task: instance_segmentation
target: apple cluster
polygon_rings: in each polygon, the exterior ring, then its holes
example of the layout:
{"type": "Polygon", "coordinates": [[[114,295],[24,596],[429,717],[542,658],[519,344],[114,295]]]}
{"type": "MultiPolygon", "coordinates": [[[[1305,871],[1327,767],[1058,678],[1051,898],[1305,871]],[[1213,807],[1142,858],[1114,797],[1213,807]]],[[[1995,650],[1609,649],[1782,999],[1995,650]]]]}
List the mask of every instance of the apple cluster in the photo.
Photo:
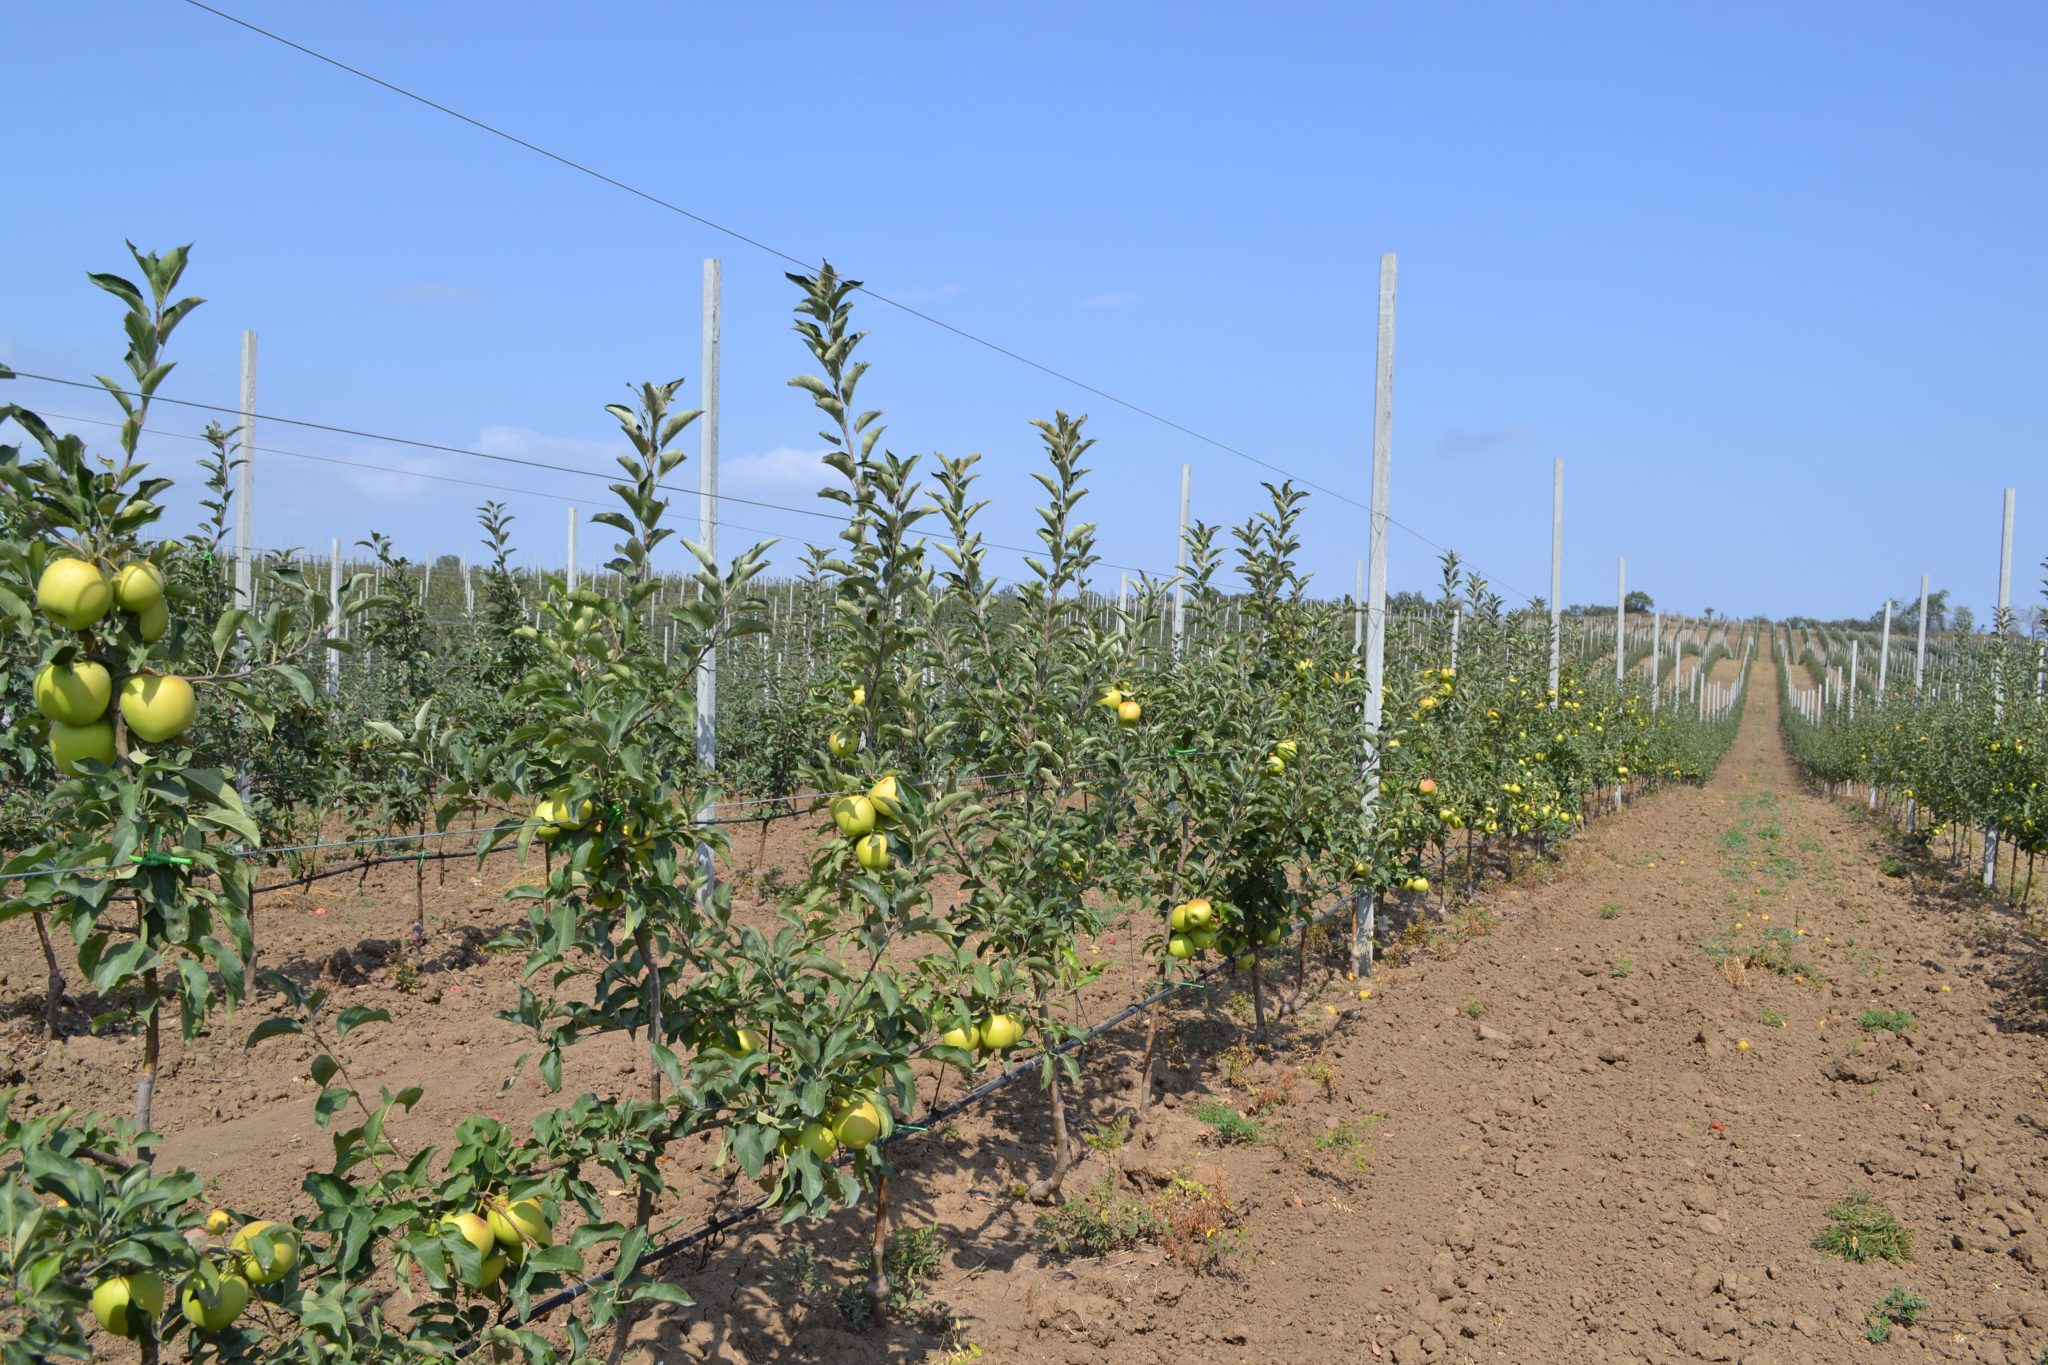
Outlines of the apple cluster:
{"type": "Polygon", "coordinates": [[[58,768],[75,777],[87,759],[111,767],[116,756],[116,737],[110,709],[118,693],[118,711],[130,735],[148,745],[167,743],[185,732],[197,718],[196,696],[189,681],[173,673],[137,672],[116,680],[106,664],[90,654],[110,612],[144,644],[153,644],[167,632],[170,620],[163,573],[147,559],[130,562],[110,576],[100,564],[74,556],[50,562],[38,581],[37,606],[48,619],[83,637],[83,647],[44,665],[34,680],[34,700],[49,723],[49,743],[58,768]]]}
{"type": "MultiPolygon", "coordinates": [[[[194,1329],[208,1333],[224,1332],[247,1308],[257,1289],[285,1280],[298,1266],[300,1246],[296,1231],[267,1220],[255,1220],[238,1230],[223,1253],[213,1258],[186,1285],[180,1297],[181,1312],[194,1329]]],[[[136,1338],[153,1327],[165,1304],[164,1278],[151,1270],[108,1277],[97,1285],[91,1299],[94,1317],[106,1331],[122,1338],[136,1338]]],[[[217,1210],[208,1218],[207,1231],[219,1234],[232,1222],[224,1211],[217,1210]]]]}

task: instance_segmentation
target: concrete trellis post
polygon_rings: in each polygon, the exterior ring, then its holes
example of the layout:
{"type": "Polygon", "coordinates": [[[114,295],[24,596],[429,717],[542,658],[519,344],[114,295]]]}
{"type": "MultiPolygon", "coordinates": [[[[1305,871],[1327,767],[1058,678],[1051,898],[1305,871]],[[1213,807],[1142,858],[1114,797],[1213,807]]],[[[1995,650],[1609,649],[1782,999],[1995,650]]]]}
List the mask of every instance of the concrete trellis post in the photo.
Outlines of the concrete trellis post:
{"type": "Polygon", "coordinates": [[[1652,634],[1650,690],[1650,708],[1653,715],[1657,711],[1660,676],[1661,650],[1661,612],[1652,612],[1652,634]]]}
{"type": "MultiPolygon", "coordinates": [[[[1994,618],[1994,631],[2002,647],[2006,622],[2010,607],[2010,586],[2014,517],[2015,490],[2007,487],[2004,491],[1997,605],[1997,614],[1994,618]]],[[[1999,831],[1988,824],[1984,831],[1982,884],[1988,889],[1995,886],[1999,831]]],[[[2003,650],[1994,674],[1994,722],[2002,724],[2004,695],[2003,680],[2003,650]]]]}
{"type": "Polygon", "coordinates": [[[1560,682],[1562,567],[1562,534],[1564,522],[1564,459],[1556,458],[1553,470],[1553,514],[1550,589],[1550,651],[1548,684],[1552,710],[1558,705],[1557,694],[1560,682]]]}
{"type": "MultiPolygon", "coordinates": [[[[703,262],[702,329],[701,339],[702,401],[698,425],[700,448],[699,490],[700,544],[715,569],[717,564],[717,501],[721,378],[720,359],[722,292],[722,264],[716,257],[703,262]]],[[[698,762],[707,772],[716,771],[717,650],[715,644],[706,650],[696,681],[697,734],[696,751],[698,762]]],[[[715,851],[708,842],[698,848],[701,875],[700,904],[708,905],[715,889],[715,851]]],[[[707,784],[704,803],[697,812],[698,820],[707,822],[712,818],[711,785],[707,784]]]]}
{"type": "Polygon", "coordinates": [[[234,587],[236,606],[247,611],[255,606],[253,564],[254,441],[258,345],[257,332],[245,329],[241,339],[240,410],[239,415],[237,485],[235,504],[236,554],[234,568],[234,587]]]}
{"type": "MultiPolygon", "coordinates": [[[[331,540],[329,597],[330,615],[329,628],[330,634],[340,631],[343,625],[341,610],[342,555],[339,537],[331,540]]],[[[327,668],[328,694],[338,695],[341,657],[338,651],[330,649],[327,653],[327,668]]]]}
{"type": "Polygon", "coordinates": [[[1176,575],[1172,622],[1173,649],[1176,657],[1181,653],[1183,641],[1186,582],[1188,555],[1187,543],[1191,489],[1191,464],[1183,463],[1179,503],[1179,529],[1177,538],[1176,575]]]}
{"type": "MultiPolygon", "coordinates": [[[[1397,258],[1390,252],[1380,258],[1377,330],[1377,348],[1372,447],[1372,492],[1369,517],[1368,568],[1365,609],[1365,665],[1367,692],[1363,717],[1368,749],[1364,757],[1363,810],[1369,822],[1373,817],[1379,789],[1378,736],[1383,713],[1384,662],[1386,630],[1387,546],[1389,511],[1397,258]]],[[[1354,976],[1370,972],[1377,900],[1374,892],[1360,891],[1355,900],[1351,965],[1354,976]]]]}
{"type": "Polygon", "coordinates": [[[1877,684],[1877,702],[1881,711],[1887,686],[1892,612],[1892,603],[1888,598],[1884,605],[1877,684]]]}
{"type": "Polygon", "coordinates": [[[570,506],[567,515],[567,550],[568,564],[566,574],[566,582],[568,589],[572,592],[576,590],[578,583],[577,558],[577,536],[578,508],[570,506]]]}

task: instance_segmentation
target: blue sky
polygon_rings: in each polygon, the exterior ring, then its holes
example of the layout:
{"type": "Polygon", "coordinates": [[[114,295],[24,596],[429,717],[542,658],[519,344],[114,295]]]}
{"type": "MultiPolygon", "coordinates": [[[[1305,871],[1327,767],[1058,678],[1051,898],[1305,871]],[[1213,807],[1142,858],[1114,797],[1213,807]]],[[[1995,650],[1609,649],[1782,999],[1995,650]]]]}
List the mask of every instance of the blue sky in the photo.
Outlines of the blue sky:
{"type": "MultiPolygon", "coordinates": [[[[1632,584],[1685,611],[1851,614],[1911,590],[1923,570],[1982,611],[1994,594],[2000,490],[2019,486],[2015,601],[2036,602],[2048,522],[2042,418],[2048,94],[2035,69],[2048,19],[2039,5],[1035,5],[297,4],[228,0],[223,7],[811,260],[1352,497],[1367,498],[1377,254],[1401,256],[1392,515],[1464,555],[1517,599],[1547,587],[1550,459],[1567,459],[1567,601],[1610,597],[1620,553],[1632,584]]],[[[211,300],[179,333],[173,396],[233,404],[240,329],[261,333],[261,410],[605,471],[614,440],[603,409],[632,381],[697,374],[701,259],[725,260],[724,488],[810,508],[817,414],[783,381],[805,367],[780,261],[171,0],[74,0],[10,18],[11,211],[0,256],[0,358],[19,368],[81,378],[119,363],[117,310],[83,275],[124,265],[122,243],[197,243],[188,285],[211,300]]],[[[984,453],[989,537],[1020,544],[1033,524],[1034,419],[1059,408],[1092,413],[1094,514],[1107,561],[1169,570],[1180,462],[1193,462],[1195,515],[1230,523],[1257,505],[1266,471],[880,305],[865,306],[870,399],[887,410],[895,450],[984,453]]],[[[485,489],[260,456],[258,541],[316,546],[382,529],[412,555],[476,548],[470,515],[485,489]]],[[[530,557],[560,562],[565,495],[595,511],[601,483],[267,425],[259,444],[506,486],[530,557]]],[[[1313,496],[1305,554],[1326,592],[1347,590],[1366,535],[1358,507],[1313,496]]],[[[736,505],[723,539],[823,540],[823,520],[736,505]]],[[[1396,588],[1434,580],[1433,546],[1397,529],[1390,548],[1396,588]]],[[[23,381],[9,397],[54,412],[106,417],[106,401],[23,381]]],[[[190,472],[194,445],[165,436],[151,443],[166,473],[190,472]]],[[[164,412],[164,431],[197,431],[203,414],[164,412]]]]}

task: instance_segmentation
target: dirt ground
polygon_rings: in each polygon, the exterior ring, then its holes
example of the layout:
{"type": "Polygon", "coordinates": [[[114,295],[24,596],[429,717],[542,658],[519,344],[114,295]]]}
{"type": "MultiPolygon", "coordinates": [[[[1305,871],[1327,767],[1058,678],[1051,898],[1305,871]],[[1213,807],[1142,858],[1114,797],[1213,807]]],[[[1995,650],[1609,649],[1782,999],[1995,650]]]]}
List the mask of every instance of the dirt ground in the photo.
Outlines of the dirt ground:
{"type": "MultiPolygon", "coordinates": [[[[1049,1138],[1041,1092],[1028,1082],[895,1149],[898,1226],[936,1226],[936,1267],[903,1321],[858,1332],[835,1301],[867,1232],[864,1211],[793,1232],[750,1223],[667,1269],[698,1303],[639,1324],[627,1360],[863,1361],[1268,1361],[1283,1353],[1368,1361],[2037,1361],[2048,1344],[2048,1104],[2041,945],[1929,860],[1881,863],[1895,841],[1856,808],[1819,799],[1798,783],[1779,740],[1773,665],[1757,658],[1741,736],[1712,783],[1644,796],[1462,914],[1404,935],[1396,960],[1362,983],[1327,974],[1267,1048],[1249,1049],[1234,985],[1191,996],[1170,1013],[1157,1071],[1164,1094],[1128,1138],[1112,1122],[1128,1097],[1141,1031],[1120,1028],[1091,1047],[1076,1119],[1092,1139],[1065,1192],[1102,1210],[1147,1210],[1172,1222],[1167,1236],[1101,1254],[1054,1255],[1018,1185],[1042,1170],[1049,1138]],[[1911,1260],[1852,1264],[1813,1248],[1830,1207],[1855,1190],[1874,1196],[1911,1234],[1911,1260]],[[1875,1306],[1894,1288],[1926,1301],[1916,1325],[1892,1325],[1889,1345],[1868,1341],[1875,1306]]],[[[386,1004],[397,1017],[348,1043],[361,1084],[425,1084],[428,1100],[395,1133],[401,1143],[441,1140],[456,1117],[481,1110],[516,1121],[549,1102],[525,1080],[499,1089],[523,1045],[492,1013],[513,991],[513,969],[475,948],[508,914],[498,895],[518,871],[507,858],[484,875],[459,862],[429,900],[436,958],[406,994],[362,941],[399,938],[409,915],[409,875],[325,883],[264,902],[269,964],[312,978],[343,947],[365,980],[337,988],[343,1003],[386,1004]]],[[[208,1175],[233,1207],[276,1215],[306,1210],[298,1182],[324,1153],[302,1055],[287,1041],[244,1054],[239,1042],[267,1009],[259,1002],[173,1058],[158,1104],[166,1157],[208,1175]]],[[[37,1100],[126,1108],[133,1038],[40,1038],[41,974],[32,932],[0,926],[9,1005],[0,1057],[37,1100]]],[[[638,1086],[632,1043],[597,1039],[571,1053],[570,1090],[638,1086]]],[[[1104,1015],[1149,975],[1129,933],[1097,946],[1114,965],[1087,1005],[1104,1015]]],[[[706,1172],[679,1178],[672,1214],[690,1222],[738,1198],[706,1172]]],[[[773,833],[765,862],[795,872],[802,831],[773,833]]]]}

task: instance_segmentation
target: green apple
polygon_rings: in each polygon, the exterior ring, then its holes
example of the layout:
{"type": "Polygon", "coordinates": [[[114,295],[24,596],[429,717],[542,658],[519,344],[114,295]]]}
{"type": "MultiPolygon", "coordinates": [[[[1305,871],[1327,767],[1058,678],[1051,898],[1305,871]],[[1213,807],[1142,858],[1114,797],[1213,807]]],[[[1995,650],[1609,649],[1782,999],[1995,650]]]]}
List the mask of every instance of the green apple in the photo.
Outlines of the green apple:
{"type": "Polygon", "coordinates": [[[867,795],[843,795],[832,801],[831,810],[834,821],[841,834],[848,838],[859,839],[873,832],[876,823],[877,811],[874,803],[867,795]]]}
{"type": "Polygon", "coordinates": [[[517,1251],[529,1244],[541,1246],[551,1245],[552,1228],[542,1205],[537,1200],[527,1199],[507,1203],[501,1208],[495,1205],[489,1208],[486,1215],[487,1224],[499,1245],[517,1251]]]}
{"type": "Polygon", "coordinates": [[[95,1288],[91,1300],[93,1314],[105,1330],[117,1336],[131,1338],[138,1336],[145,1324],[152,1323],[162,1311],[165,1293],[164,1281],[156,1273],[147,1271],[109,1278],[95,1288]]]}
{"type": "Polygon", "coordinates": [[[54,623],[76,631],[87,630],[104,616],[114,602],[112,588],[103,570],[95,563],[73,557],[64,557],[53,561],[46,567],[38,582],[37,605],[54,623]]]}
{"type": "Polygon", "coordinates": [[[855,845],[856,859],[861,867],[872,872],[885,871],[893,865],[893,856],[886,836],[876,833],[860,838],[855,845]]]}
{"type": "Polygon", "coordinates": [[[49,740],[55,761],[60,770],[71,776],[80,776],[79,763],[87,759],[93,759],[111,767],[115,757],[114,729],[111,720],[103,718],[86,725],[75,726],[59,721],[50,721],[49,740]]]}
{"type": "Polygon", "coordinates": [[[902,820],[904,813],[901,784],[895,775],[889,775],[882,778],[871,787],[868,795],[877,819],[886,824],[895,824],[902,820]]]}
{"type": "Polygon", "coordinates": [[[1005,1014],[993,1014],[982,1022],[979,1030],[983,1046],[992,1051],[1005,1052],[1015,1047],[1023,1039],[1023,1025],[1014,1018],[1005,1014]]]}
{"type": "Polygon", "coordinates": [[[299,1239],[293,1230],[266,1220],[258,1220],[248,1224],[238,1231],[231,1242],[231,1249],[245,1258],[239,1266],[239,1272],[255,1286],[264,1286],[285,1278],[298,1265],[299,1239]],[[264,1263],[266,1257],[269,1264],[266,1270],[264,1263]]]}
{"type": "Polygon", "coordinates": [[[164,576],[158,566],[148,561],[136,561],[123,566],[113,578],[112,593],[114,604],[125,611],[139,614],[164,602],[164,576]]]}
{"type": "Polygon", "coordinates": [[[182,1311],[187,1320],[196,1328],[209,1333],[222,1331],[232,1324],[246,1308],[251,1298],[251,1288],[247,1279],[235,1273],[222,1273],[214,1284],[208,1285],[204,1279],[196,1277],[188,1284],[181,1298],[182,1311]]]}
{"type": "Polygon", "coordinates": [[[36,705],[46,718],[75,726],[88,725],[104,716],[112,696],[111,678],[105,666],[89,660],[81,660],[68,664],[48,663],[37,673],[33,688],[36,705]]]}
{"type": "Polygon", "coordinates": [[[871,1097],[864,1097],[844,1108],[832,1119],[832,1132],[838,1143],[854,1150],[861,1150],[871,1145],[883,1131],[883,1120],[879,1107],[871,1097]]]}
{"type": "Polygon", "coordinates": [[[177,675],[135,674],[123,680],[120,687],[119,710],[130,732],[145,743],[160,744],[176,738],[196,721],[196,696],[189,682],[177,675]]]}

